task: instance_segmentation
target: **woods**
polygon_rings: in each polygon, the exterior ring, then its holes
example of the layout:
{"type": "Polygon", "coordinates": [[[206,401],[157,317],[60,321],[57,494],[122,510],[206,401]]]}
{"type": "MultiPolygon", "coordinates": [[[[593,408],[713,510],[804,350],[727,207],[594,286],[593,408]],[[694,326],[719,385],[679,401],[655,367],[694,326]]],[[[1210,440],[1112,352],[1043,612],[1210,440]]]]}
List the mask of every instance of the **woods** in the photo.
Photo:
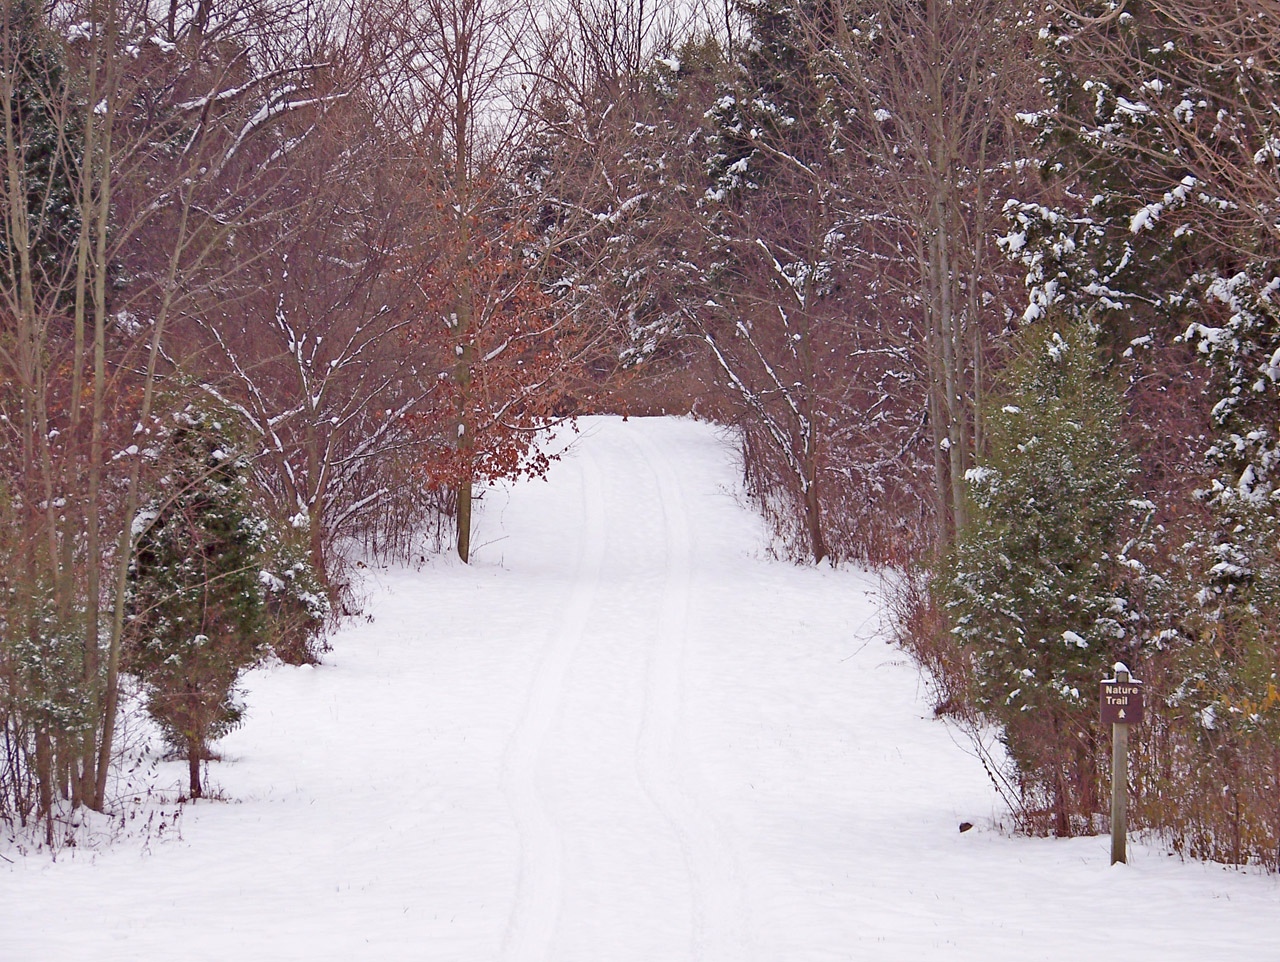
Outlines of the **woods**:
{"type": "MultiPolygon", "coordinates": [[[[314,660],[331,612],[346,604],[348,548],[364,540],[385,551],[409,551],[409,532],[453,503],[431,492],[431,481],[463,443],[440,420],[462,379],[440,337],[430,273],[469,228],[473,213],[435,235],[448,192],[432,162],[441,115],[408,115],[383,94],[390,9],[322,13],[304,5],[175,4],[157,21],[150,7],[113,3],[42,8],[26,2],[5,5],[3,97],[6,121],[3,376],[5,559],[2,713],[6,747],[0,811],[18,825],[42,819],[52,844],[55,818],[67,805],[106,809],[123,672],[141,678],[157,719],[192,762],[191,792],[201,794],[197,763],[218,726],[233,717],[224,700],[238,670],[270,650],[286,660],[314,660]],[[208,487],[232,463],[244,465],[219,488],[245,505],[225,531],[196,553],[209,563],[183,574],[175,530],[188,551],[212,531],[208,487]],[[196,458],[189,443],[170,444],[195,403],[225,438],[196,458]]],[[[485,478],[521,470],[545,402],[494,453],[485,478]]],[[[523,402],[555,396],[550,376],[541,370],[523,402]]],[[[513,397],[485,397],[485,415],[502,424],[513,397]]]]}
{"type": "Polygon", "coordinates": [[[462,563],[473,558],[473,506],[489,482],[546,473],[545,428],[576,414],[692,413],[736,428],[747,486],[775,533],[775,551],[798,562],[883,566],[895,584],[898,638],[934,676],[940,710],[967,731],[995,730],[1005,749],[993,774],[1025,830],[1069,835],[1099,829],[1107,749],[1090,700],[1096,678],[1118,657],[1148,681],[1151,725],[1138,736],[1135,817],[1180,852],[1276,868],[1280,805],[1276,395],[1280,379],[1275,206],[1280,195],[1280,30],[1256,0],[1117,0],[1029,9],[1014,2],[746,0],[676,12],[618,0],[575,0],[559,15],[497,0],[316,6],[292,0],[173,0],[168,4],[2,0],[0,106],[4,121],[0,277],[0,820],[17,830],[39,826],[48,845],[79,807],[108,811],[124,676],[136,679],[163,735],[190,764],[189,795],[198,798],[211,740],[238,719],[235,678],[264,657],[311,663],[338,617],[355,609],[352,566],[363,557],[421,557],[428,530],[445,533],[462,563]]]}

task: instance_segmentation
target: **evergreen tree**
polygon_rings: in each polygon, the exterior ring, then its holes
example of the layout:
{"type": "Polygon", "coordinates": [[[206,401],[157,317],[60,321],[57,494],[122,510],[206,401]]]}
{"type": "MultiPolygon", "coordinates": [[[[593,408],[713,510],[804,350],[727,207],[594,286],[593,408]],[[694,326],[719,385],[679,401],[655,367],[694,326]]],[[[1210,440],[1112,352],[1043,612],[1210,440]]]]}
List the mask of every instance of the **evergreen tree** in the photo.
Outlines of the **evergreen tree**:
{"type": "Polygon", "coordinates": [[[513,188],[518,203],[534,212],[537,250],[544,263],[541,284],[560,312],[606,322],[608,338],[601,347],[615,356],[592,359],[593,370],[603,372],[614,366],[637,368],[651,360],[672,361],[679,357],[690,303],[696,303],[700,271],[695,261],[703,238],[693,235],[690,214],[701,195],[704,175],[697,152],[716,80],[723,71],[723,55],[713,39],[690,39],[668,57],[657,57],[638,75],[600,77],[573,106],[550,97],[539,111],[540,125],[519,153],[519,175],[513,188]]]}
{"type": "Polygon", "coordinates": [[[1040,31],[1042,109],[1018,118],[1036,129],[1042,176],[1060,190],[1055,206],[1012,200],[1005,207],[1012,229],[1002,241],[1005,250],[1027,267],[1030,301],[1024,319],[1031,322],[1051,313],[1094,317],[1107,341],[1125,347],[1131,338],[1148,335],[1153,324],[1180,331],[1177,319],[1186,299],[1186,283],[1198,263],[1206,240],[1195,228],[1194,207],[1220,199],[1200,196],[1204,188],[1193,175],[1189,159],[1170,147],[1170,124],[1212,109],[1203,78],[1184,77],[1178,85],[1166,81],[1194,56],[1189,39],[1162,21],[1150,3],[1119,4],[1106,0],[1085,9],[1088,25],[1063,10],[1040,31]],[[1111,57],[1126,59],[1119,72],[1111,57]]]}
{"type": "Polygon", "coordinates": [[[1167,677],[1166,736],[1150,750],[1149,770],[1167,807],[1156,815],[1178,844],[1198,855],[1236,861],[1254,855],[1272,864],[1280,832],[1275,800],[1280,774],[1273,746],[1280,735],[1280,596],[1276,544],[1280,534],[1280,499],[1275,481],[1280,449],[1275,413],[1280,396],[1280,237],[1274,214],[1280,195],[1280,41],[1267,6],[1243,0],[1206,4],[1185,0],[1102,0],[1072,14],[1059,9],[1041,33],[1046,108],[1025,118],[1040,130],[1044,172],[1066,190],[1055,207],[1013,202],[1008,209],[1014,228],[1002,242],[1028,268],[1032,319],[1052,310],[1098,317],[1113,349],[1126,351],[1130,342],[1154,344],[1152,370],[1163,378],[1171,366],[1172,341],[1194,348],[1205,363],[1209,402],[1200,411],[1176,411],[1184,430],[1153,432],[1156,456],[1180,441],[1207,459],[1185,466],[1209,511],[1180,511],[1186,545],[1173,562],[1184,597],[1169,602],[1173,627],[1162,639],[1167,677]]]}
{"type": "Polygon", "coordinates": [[[1239,863],[1253,859],[1272,865],[1280,838],[1280,812],[1276,805],[1280,783],[1280,664],[1280,488],[1277,484],[1280,448],[1275,418],[1280,395],[1280,315],[1270,300],[1280,276],[1258,273],[1256,268],[1216,282],[1208,292],[1228,307],[1229,315],[1221,324],[1194,323],[1188,335],[1197,338],[1215,378],[1219,400],[1213,410],[1213,442],[1206,454],[1212,478],[1198,494],[1210,509],[1185,546],[1181,559],[1188,576],[1169,702],[1189,750],[1177,768],[1175,817],[1169,831],[1197,856],[1239,863]]]}
{"type": "Polygon", "coordinates": [[[1010,200],[1005,210],[1012,227],[1001,245],[1028,268],[1029,321],[1053,312],[1095,317],[1107,343],[1124,351],[1135,338],[1164,341],[1181,334],[1229,372],[1234,354],[1253,352],[1254,334],[1264,331],[1276,288],[1270,286],[1280,252],[1273,214],[1280,189],[1275,177],[1280,153],[1280,42],[1257,7],[1232,2],[1216,10],[1180,0],[1103,1],[1086,6],[1078,16],[1061,9],[1040,31],[1043,109],[1019,118],[1037,129],[1043,176],[1061,189],[1056,207],[1010,200]],[[1228,317],[1226,332],[1208,321],[1228,317]]]}
{"type": "Polygon", "coordinates": [[[266,596],[259,564],[267,522],[255,509],[250,496],[247,457],[237,451],[223,423],[211,412],[189,407],[178,414],[167,448],[170,464],[163,497],[138,516],[142,529],[130,575],[129,607],[132,631],[129,667],[144,680],[149,693],[148,708],[171,745],[188,759],[191,797],[201,796],[200,762],[209,756],[209,743],[236,726],[244,713],[235,688],[241,672],[262,654],[266,596]]]}
{"type": "Polygon", "coordinates": [[[992,407],[988,455],[966,477],[972,501],[972,523],[962,534],[937,586],[958,643],[971,657],[976,708],[1000,727],[1028,809],[1050,809],[1056,834],[1073,834],[1099,809],[1097,760],[1100,744],[1096,710],[1096,685],[1117,658],[1133,659],[1140,641],[1140,619],[1128,600],[1137,565],[1129,556],[1150,505],[1132,498],[1131,487],[1137,464],[1121,438],[1122,401],[1099,364],[1093,328],[1078,324],[1063,336],[1036,328],[1027,336],[1025,350],[1004,375],[1005,393],[992,407]]]}

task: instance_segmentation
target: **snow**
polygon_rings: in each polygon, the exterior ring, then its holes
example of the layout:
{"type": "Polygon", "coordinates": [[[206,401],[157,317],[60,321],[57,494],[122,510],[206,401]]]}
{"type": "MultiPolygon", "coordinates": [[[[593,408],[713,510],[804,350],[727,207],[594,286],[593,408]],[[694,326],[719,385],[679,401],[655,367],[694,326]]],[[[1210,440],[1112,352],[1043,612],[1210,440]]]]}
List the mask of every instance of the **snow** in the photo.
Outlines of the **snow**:
{"type": "Polygon", "coordinates": [[[1131,219],[1130,230],[1134,235],[1145,229],[1152,229],[1155,222],[1163,211],[1163,206],[1158,203],[1153,203],[1145,206],[1137,211],[1131,219]]]}
{"type": "Polygon", "coordinates": [[[1135,234],[1139,233],[1143,230],[1153,229],[1155,222],[1159,220],[1166,209],[1172,205],[1185,203],[1186,198],[1197,182],[1195,178],[1188,175],[1175,187],[1163,195],[1162,201],[1149,203],[1135,213],[1130,222],[1130,231],[1135,234]]]}
{"type": "MultiPolygon", "coordinates": [[[[800,567],[767,558],[763,526],[741,501],[732,446],[707,425],[683,420],[593,418],[549,478],[485,492],[470,566],[438,559],[417,567],[369,568],[366,613],[341,631],[323,667],[266,667],[247,679],[248,724],[222,741],[208,781],[223,798],[187,806],[177,839],[124,834],[115,843],[0,861],[0,958],[138,962],[278,959],[473,962],[826,962],[830,960],[1185,960],[1280,957],[1276,879],[1178,860],[1134,841],[1129,865],[1109,867],[1107,839],[1020,839],[998,830],[1001,809],[979,763],[947,725],[934,720],[917,670],[882,638],[877,579],[864,571],[800,567]]],[[[164,762],[162,784],[179,783],[185,763],[164,762]]]]}
{"type": "Polygon", "coordinates": [[[1068,630],[1062,633],[1062,640],[1069,645],[1086,650],[1089,646],[1088,641],[1074,631],[1068,630]]]}
{"type": "Polygon", "coordinates": [[[150,527],[153,522],[159,517],[159,511],[154,508],[142,508],[137,511],[133,519],[131,526],[131,534],[133,538],[137,538],[150,527]]]}
{"type": "Polygon", "coordinates": [[[1116,97],[1116,106],[1117,112],[1133,117],[1150,113],[1150,107],[1143,103],[1135,103],[1130,101],[1123,97],[1116,97]]]}

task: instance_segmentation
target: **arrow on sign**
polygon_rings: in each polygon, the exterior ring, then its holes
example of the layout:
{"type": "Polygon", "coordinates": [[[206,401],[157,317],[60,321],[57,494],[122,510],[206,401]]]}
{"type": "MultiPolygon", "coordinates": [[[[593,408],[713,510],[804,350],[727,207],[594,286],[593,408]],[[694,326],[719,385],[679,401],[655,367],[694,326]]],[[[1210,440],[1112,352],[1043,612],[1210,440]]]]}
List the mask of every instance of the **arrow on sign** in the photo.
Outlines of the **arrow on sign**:
{"type": "Polygon", "coordinates": [[[1122,719],[1126,718],[1124,709],[1123,708],[1119,710],[1118,718],[1122,719]]]}

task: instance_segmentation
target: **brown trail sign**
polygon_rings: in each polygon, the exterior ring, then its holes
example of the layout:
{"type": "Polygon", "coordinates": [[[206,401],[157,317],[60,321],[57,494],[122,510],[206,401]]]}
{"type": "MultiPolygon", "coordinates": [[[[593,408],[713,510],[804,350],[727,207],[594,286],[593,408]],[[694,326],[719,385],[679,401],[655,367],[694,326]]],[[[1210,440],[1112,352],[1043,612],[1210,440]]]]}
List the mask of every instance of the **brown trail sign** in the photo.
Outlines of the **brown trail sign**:
{"type": "Polygon", "coordinates": [[[1100,691],[1101,723],[1112,725],[1113,743],[1112,761],[1111,852],[1111,864],[1127,861],[1126,849],[1127,833],[1127,783],[1128,769],[1127,758],[1129,725],[1141,722],[1143,715],[1142,682],[1131,678],[1127,666],[1117,662],[1113,668],[1115,677],[1101,681],[1100,691]]]}
{"type": "Polygon", "coordinates": [[[1143,718],[1142,682],[1134,680],[1121,681],[1117,678],[1102,680],[1100,687],[1101,724],[1136,724],[1141,722],[1143,718]]]}

